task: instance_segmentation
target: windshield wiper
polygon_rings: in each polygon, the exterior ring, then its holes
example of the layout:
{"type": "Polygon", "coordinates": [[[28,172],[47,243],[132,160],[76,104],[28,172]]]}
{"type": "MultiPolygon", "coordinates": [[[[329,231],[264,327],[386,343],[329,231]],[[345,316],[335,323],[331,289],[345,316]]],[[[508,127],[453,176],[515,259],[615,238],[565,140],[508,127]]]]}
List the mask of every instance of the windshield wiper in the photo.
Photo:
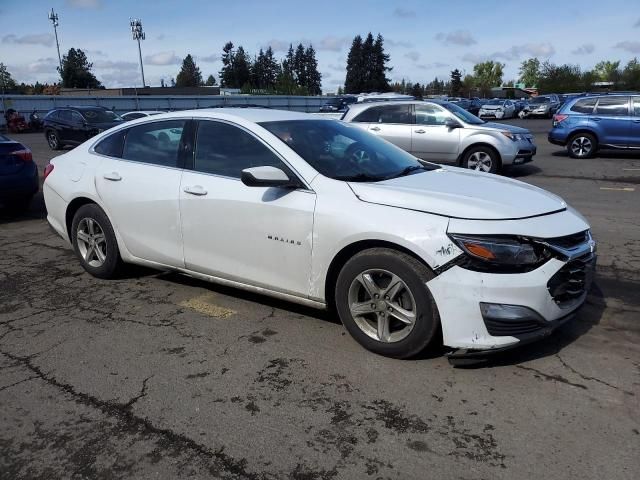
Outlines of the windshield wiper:
{"type": "Polygon", "coordinates": [[[419,170],[429,170],[423,165],[413,165],[405,168],[401,171],[400,172],[389,177],[387,177],[388,179],[401,177],[409,175],[412,172],[419,170]]]}
{"type": "Polygon", "coordinates": [[[376,182],[381,181],[386,179],[388,177],[382,177],[374,176],[363,173],[360,173],[355,175],[349,176],[336,176],[332,178],[345,181],[364,182],[376,182]]]}

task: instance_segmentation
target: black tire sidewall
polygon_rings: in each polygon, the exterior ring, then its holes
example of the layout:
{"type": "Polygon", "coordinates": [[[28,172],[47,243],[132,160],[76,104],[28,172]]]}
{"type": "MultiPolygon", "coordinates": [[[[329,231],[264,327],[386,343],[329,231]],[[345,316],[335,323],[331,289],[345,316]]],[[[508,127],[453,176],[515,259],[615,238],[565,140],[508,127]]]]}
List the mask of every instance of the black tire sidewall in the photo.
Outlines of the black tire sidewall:
{"type": "Polygon", "coordinates": [[[469,148],[469,150],[465,153],[462,163],[463,168],[469,169],[468,162],[471,156],[472,155],[477,152],[483,152],[488,154],[491,158],[492,163],[491,168],[489,172],[482,172],[485,173],[490,173],[497,174],[500,170],[500,161],[496,152],[492,149],[488,147],[480,146],[469,148]]]}
{"type": "Polygon", "coordinates": [[[71,231],[71,238],[74,250],[85,270],[92,275],[99,278],[107,279],[116,277],[121,265],[121,261],[116,238],[113,228],[105,212],[97,204],[89,204],[81,206],[74,216],[71,231]],[[86,218],[90,218],[97,222],[104,233],[107,246],[107,254],[105,262],[100,267],[95,267],[88,264],[84,259],[80,253],[77,241],[77,231],[80,221],[86,218]]]}
{"type": "Polygon", "coordinates": [[[434,277],[433,273],[423,264],[411,256],[401,252],[383,248],[374,248],[359,253],[350,259],[344,266],[338,276],[335,289],[335,306],[342,323],[356,341],[369,350],[382,355],[395,358],[411,358],[426,349],[434,340],[439,330],[440,322],[437,308],[433,299],[425,284],[434,277]],[[376,268],[387,270],[399,276],[409,287],[416,303],[417,311],[416,322],[412,330],[407,337],[400,341],[392,343],[386,343],[380,342],[368,336],[360,329],[351,315],[349,307],[348,292],[353,279],[363,271],[376,268]]]}
{"type": "Polygon", "coordinates": [[[595,136],[591,134],[585,133],[576,134],[571,136],[567,144],[567,150],[568,154],[571,158],[578,159],[585,159],[593,157],[597,149],[597,140],[595,136]],[[583,156],[579,156],[574,154],[571,147],[572,143],[579,137],[589,138],[592,144],[591,151],[587,154],[583,156]]]}

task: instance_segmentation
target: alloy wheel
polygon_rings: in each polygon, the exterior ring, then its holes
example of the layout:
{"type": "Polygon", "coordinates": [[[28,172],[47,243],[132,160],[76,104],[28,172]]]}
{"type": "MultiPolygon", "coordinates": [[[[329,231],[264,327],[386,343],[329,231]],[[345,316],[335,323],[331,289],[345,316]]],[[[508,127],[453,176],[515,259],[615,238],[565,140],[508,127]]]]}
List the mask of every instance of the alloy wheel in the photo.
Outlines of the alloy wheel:
{"type": "Polygon", "coordinates": [[[58,146],[58,139],[55,133],[54,132],[50,132],[47,136],[47,138],[49,145],[52,149],[56,149],[58,146]]]}
{"type": "Polygon", "coordinates": [[[107,246],[105,234],[101,226],[93,218],[84,218],[79,222],[76,234],[78,249],[82,257],[87,264],[93,267],[101,267],[107,259],[107,246]]]}
{"type": "Polygon", "coordinates": [[[592,141],[588,137],[580,136],[575,138],[572,142],[570,147],[574,155],[578,157],[583,157],[588,156],[591,152],[593,145],[592,141]]]}
{"type": "Polygon", "coordinates": [[[490,172],[492,165],[492,160],[491,156],[487,153],[482,151],[478,151],[471,154],[468,160],[467,165],[469,169],[485,172],[490,172]]]}
{"type": "Polygon", "coordinates": [[[367,162],[371,159],[369,154],[366,150],[362,149],[358,149],[360,150],[356,150],[351,154],[351,158],[358,163],[367,162]]]}
{"type": "Polygon", "coordinates": [[[415,299],[407,284],[397,275],[383,269],[370,269],[359,274],[351,283],[348,294],[348,303],[350,312],[356,324],[364,334],[377,341],[385,343],[391,343],[401,341],[410,334],[415,324],[417,315],[415,299]]]}

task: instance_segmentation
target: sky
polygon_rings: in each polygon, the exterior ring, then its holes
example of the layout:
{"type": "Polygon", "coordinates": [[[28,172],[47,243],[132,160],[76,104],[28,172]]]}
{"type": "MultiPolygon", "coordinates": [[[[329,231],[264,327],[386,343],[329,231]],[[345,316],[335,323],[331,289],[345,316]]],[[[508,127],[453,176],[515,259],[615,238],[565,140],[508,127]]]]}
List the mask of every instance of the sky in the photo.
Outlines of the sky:
{"type": "Polygon", "coordinates": [[[458,67],[463,73],[472,73],[474,63],[489,59],[506,63],[504,81],[518,78],[519,63],[532,56],[558,63],[571,63],[589,69],[602,59],[627,61],[640,54],[640,0],[608,0],[509,2],[494,0],[458,0],[454,2],[330,0],[313,1],[265,0],[220,1],[215,0],[0,0],[0,62],[4,63],[17,82],[57,82],[57,56],[52,26],[46,15],[53,8],[59,16],[58,32],[62,54],[72,47],[82,49],[93,63],[95,76],[107,87],[141,86],[137,45],[130,35],[130,18],[141,18],[146,36],[142,46],[146,83],[155,86],[177,75],[182,58],[189,53],[193,55],[205,79],[210,73],[218,77],[222,47],[228,41],[241,45],[253,56],[261,48],[271,45],[280,59],[290,43],[310,43],[316,48],[324,92],[334,92],[344,83],[346,56],[354,35],[382,33],[393,70],[387,75],[393,80],[427,83],[435,78],[448,78],[451,70],[458,67]]]}

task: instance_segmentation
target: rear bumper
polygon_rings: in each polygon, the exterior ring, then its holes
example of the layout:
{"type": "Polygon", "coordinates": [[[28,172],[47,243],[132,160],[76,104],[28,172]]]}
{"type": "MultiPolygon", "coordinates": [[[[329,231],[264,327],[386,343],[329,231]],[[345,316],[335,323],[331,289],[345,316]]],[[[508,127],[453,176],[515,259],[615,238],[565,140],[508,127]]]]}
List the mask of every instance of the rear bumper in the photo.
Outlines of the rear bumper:
{"type": "Polygon", "coordinates": [[[567,141],[565,137],[561,137],[557,135],[556,136],[552,130],[548,135],[547,140],[552,144],[564,147],[567,143],[567,141]]]}

